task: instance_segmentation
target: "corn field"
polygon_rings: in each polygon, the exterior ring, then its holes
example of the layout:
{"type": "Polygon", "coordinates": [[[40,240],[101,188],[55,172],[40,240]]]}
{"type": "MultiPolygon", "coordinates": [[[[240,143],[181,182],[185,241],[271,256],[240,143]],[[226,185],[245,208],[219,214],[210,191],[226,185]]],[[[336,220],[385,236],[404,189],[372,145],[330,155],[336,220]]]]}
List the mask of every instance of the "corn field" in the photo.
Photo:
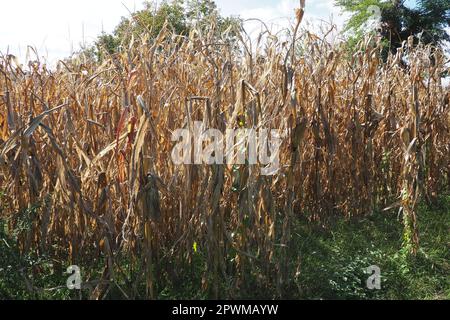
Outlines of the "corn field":
{"type": "Polygon", "coordinates": [[[175,35],[167,24],[156,39],[136,38],[119,53],[97,62],[81,54],[50,69],[38,60],[32,61],[25,67],[19,65],[10,54],[0,57],[0,190],[3,194],[0,214],[12,229],[32,206],[31,228],[20,233],[19,248],[62,258],[72,264],[100,263],[103,267],[102,282],[92,290],[91,298],[102,299],[111,281],[124,276],[130,285],[123,294],[130,298],[137,296],[140,284],[145,283],[146,298],[156,299],[164,282],[177,282],[184,272],[189,272],[198,251],[206,256],[206,269],[199,271],[204,292],[213,299],[224,296],[221,283],[227,282],[234,289],[245,287],[248,275],[255,266],[262,270],[257,279],[283,298],[285,284],[296,274],[295,262],[291,261],[292,224],[301,216],[327,225],[328,219],[339,216],[343,219],[374,214],[378,211],[391,210],[393,223],[404,223],[404,245],[414,254],[419,247],[416,209],[419,201],[432,201],[450,187],[450,122],[449,91],[441,84],[441,76],[447,69],[445,55],[439,50],[406,42],[398,53],[384,61],[379,57],[383,46],[373,37],[361,42],[356,53],[350,54],[343,45],[329,43],[322,37],[299,28],[303,12],[302,8],[297,13],[298,25],[285,42],[267,29],[254,41],[240,30],[233,45],[229,39],[230,29],[218,36],[213,23],[209,30],[194,29],[186,36],[175,35]],[[209,129],[268,128],[287,132],[280,151],[281,170],[273,176],[262,176],[258,165],[175,165],[170,157],[173,147],[172,132],[180,128],[192,129],[192,121],[202,121],[209,129]],[[129,260],[126,271],[119,260],[129,260]],[[407,57],[408,67],[401,62],[407,57]]]}

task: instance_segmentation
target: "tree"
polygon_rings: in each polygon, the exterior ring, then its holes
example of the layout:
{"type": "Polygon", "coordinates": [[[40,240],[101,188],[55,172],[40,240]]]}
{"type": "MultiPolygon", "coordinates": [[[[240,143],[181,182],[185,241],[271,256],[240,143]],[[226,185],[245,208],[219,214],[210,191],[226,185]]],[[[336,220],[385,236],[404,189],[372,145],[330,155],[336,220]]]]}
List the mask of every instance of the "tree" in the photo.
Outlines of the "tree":
{"type": "Polygon", "coordinates": [[[118,41],[128,43],[132,35],[138,36],[148,32],[151,38],[155,38],[159,33],[167,20],[169,26],[173,29],[176,34],[186,34],[188,30],[185,11],[182,0],[175,0],[170,2],[164,1],[158,5],[152,2],[144,2],[145,9],[135,12],[130,18],[123,18],[120,24],[115,28],[114,35],[118,41]]]}
{"type": "Polygon", "coordinates": [[[341,6],[344,10],[350,13],[351,17],[347,23],[346,30],[352,31],[354,40],[361,37],[364,32],[364,27],[371,16],[373,16],[373,6],[380,8],[380,26],[379,33],[386,44],[386,50],[395,53],[405,40],[414,35],[415,44],[419,41],[425,45],[430,44],[439,47],[447,41],[450,41],[450,36],[446,30],[450,25],[450,0],[420,0],[416,1],[416,5],[412,8],[405,5],[405,0],[336,0],[337,5],[341,6]]]}
{"type": "Polygon", "coordinates": [[[217,28],[216,32],[220,33],[227,29],[230,25],[238,22],[238,18],[225,18],[220,15],[217,7],[214,1],[210,0],[177,0],[169,1],[165,0],[158,5],[154,2],[144,2],[145,6],[143,10],[138,11],[128,18],[123,18],[112,34],[102,33],[98,38],[95,44],[96,45],[98,58],[101,59],[104,53],[111,54],[118,52],[121,46],[127,47],[133,37],[136,38],[144,34],[148,34],[151,39],[155,39],[167,21],[170,28],[172,28],[175,34],[183,35],[187,35],[193,26],[199,27],[204,30],[210,28],[209,21],[210,17],[214,17],[217,22],[217,28]]]}
{"type": "Polygon", "coordinates": [[[217,22],[217,28],[216,32],[221,33],[227,29],[231,25],[239,22],[239,18],[222,17],[219,13],[219,11],[215,2],[211,0],[187,0],[187,7],[186,14],[189,25],[191,26],[195,24],[201,24],[203,28],[207,30],[210,22],[209,18],[214,17],[217,22]]]}
{"type": "Polygon", "coordinates": [[[100,52],[104,50],[105,52],[109,54],[113,54],[117,49],[120,44],[120,42],[118,38],[110,34],[108,34],[104,32],[102,32],[102,33],[98,38],[96,42],[96,46],[98,51],[100,52]]]}

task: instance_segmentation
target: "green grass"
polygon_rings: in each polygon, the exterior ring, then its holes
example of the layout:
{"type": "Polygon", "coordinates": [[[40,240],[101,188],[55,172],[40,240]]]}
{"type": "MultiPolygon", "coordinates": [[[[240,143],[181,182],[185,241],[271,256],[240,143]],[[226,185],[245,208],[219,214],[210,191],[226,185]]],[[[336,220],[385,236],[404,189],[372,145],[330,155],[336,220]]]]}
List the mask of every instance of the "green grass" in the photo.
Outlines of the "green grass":
{"type": "Polygon", "coordinates": [[[363,219],[353,219],[349,221],[337,220],[326,230],[319,232],[306,223],[299,223],[293,243],[297,243],[300,257],[304,257],[299,270],[303,270],[297,280],[301,298],[350,299],[450,299],[450,196],[441,199],[434,208],[429,208],[424,205],[420,206],[419,221],[421,247],[416,257],[410,256],[402,247],[402,224],[397,219],[396,213],[379,213],[363,219]],[[365,269],[372,265],[380,266],[382,279],[382,289],[373,291],[366,289],[365,283],[369,275],[365,274],[365,269]]]}
{"type": "MultiPolygon", "coordinates": [[[[410,256],[402,247],[402,224],[397,217],[396,212],[374,214],[363,218],[354,218],[347,220],[337,217],[329,222],[325,228],[310,222],[300,216],[293,227],[290,251],[290,270],[293,270],[291,279],[283,287],[283,298],[298,299],[450,299],[450,196],[442,197],[433,208],[421,204],[419,215],[420,240],[421,248],[416,257],[410,256]],[[365,273],[366,268],[375,264],[381,268],[382,286],[381,290],[368,290],[365,285],[369,275],[365,273]]],[[[64,288],[67,277],[64,270],[68,263],[38,254],[34,251],[21,256],[15,244],[16,232],[8,233],[5,227],[5,223],[0,221],[0,299],[76,299],[87,296],[86,291],[81,294],[64,288]],[[25,282],[39,288],[48,288],[63,287],[55,290],[30,292],[25,282]]],[[[174,261],[162,261],[159,267],[163,278],[166,270],[179,270],[177,281],[161,280],[158,289],[160,299],[206,299],[209,295],[202,290],[202,275],[205,268],[206,257],[201,247],[190,262],[180,266],[174,261]]],[[[232,287],[233,279],[222,279],[221,298],[277,298],[277,291],[273,284],[275,280],[267,281],[262,276],[258,264],[254,263],[246,278],[246,283],[238,290],[232,287]]],[[[82,269],[93,278],[100,278],[102,261],[97,261],[82,269]]],[[[139,270],[134,270],[127,279],[117,279],[123,289],[129,292],[131,286],[129,281],[139,270]]],[[[107,297],[119,299],[124,297],[115,286],[107,297]]],[[[126,257],[121,257],[122,270],[131,270],[131,264],[126,257]]],[[[143,283],[137,286],[137,298],[146,291],[143,283]]],[[[33,214],[32,209],[23,216],[28,217],[33,214]]],[[[28,226],[24,223],[18,225],[22,230],[28,226]]],[[[230,261],[235,253],[230,251],[229,255],[230,261]]]]}

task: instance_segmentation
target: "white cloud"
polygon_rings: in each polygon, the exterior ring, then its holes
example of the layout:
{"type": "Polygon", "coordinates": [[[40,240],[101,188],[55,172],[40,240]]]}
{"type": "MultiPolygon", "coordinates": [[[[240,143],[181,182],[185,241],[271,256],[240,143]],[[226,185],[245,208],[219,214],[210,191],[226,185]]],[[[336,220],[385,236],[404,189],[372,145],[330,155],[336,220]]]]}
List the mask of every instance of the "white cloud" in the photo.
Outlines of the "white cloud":
{"type": "MultiPolygon", "coordinates": [[[[1,4],[2,14],[0,21],[0,51],[4,53],[8,50],[12,53],[19,56],[23,62],[25,58],[27,44],[36,47],[40,55],[45,57],[52,62],[69,55],[74,50],[79,49],[79,45],[84,42],[91,43],[102,31],[111,32],[120,21],[121,17],[128,15],[128,10],[141,9],[143,0],[20,0],[8,1],[4,0],[1,4]]],[[[260,18],[276,30],[288,26],[295,16],[294,10],[299,4],[299,0],[217,0],[218,7],[224,15],[239,15],[245,18],[260,18]]],[[[336,18],[338,10],[333,7],[333,0],[307,0],[305,20],[315,21],[319,18],[328,21],[333,12],[336,18]]],[[[258,24],[252,23],[255,28],[258,24]]],[[[251,29],[251,24],[246,28],[251,29]]]]}
{"type": "Polygon", "coordinates": [[[16,0],[14,1],[2,1],[2,17],[0,21],[0,51],[6,52],[9,48],[9,52],[19,56],[24,60],[27,44],[36,47],[41,55],[52,61],[70,54],[72,49],[77,50],[82,42],[90,43],[103,30],[110,32],[120,20],[121,16],[128,15],[127,8],[134,11],[136,0],[38,0],[16,0]]]}
{"type": "MultiPolygon", "coordinates": [[[[234,8],[241,17],[245,19],[258,18],[266,23],[273,33],[285,28],[289,28],[295,21],[295,9],[299,7],[299,0],[282,0],[280,1],[262,1],[255,5],[250,5],[246,7],[238,6],[234,8]]],[[[327,23],[332,22],[341,28],[345,22],[345,18],[338,7],[334,6],[334,0],[306,0],[306,4],[304,20],[304,25],[308,24],[308,28],[315,28],[323,22],[327,23]]],[[[234,1],[219,1],[217,2],[223,13],[228,15],[232,10],[234,1]]],[[[246,30],[251,34],[257,34],[261,29],[260,23],[253,21],[246,23],[246,30]]]]}

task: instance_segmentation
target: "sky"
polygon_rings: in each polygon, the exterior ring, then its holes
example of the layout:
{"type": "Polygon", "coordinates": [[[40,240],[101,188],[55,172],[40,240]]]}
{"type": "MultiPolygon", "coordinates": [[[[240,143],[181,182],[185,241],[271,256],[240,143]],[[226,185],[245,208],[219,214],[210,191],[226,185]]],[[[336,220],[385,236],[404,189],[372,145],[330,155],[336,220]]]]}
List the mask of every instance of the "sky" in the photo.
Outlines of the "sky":
{"type": "MultiPolygon", "coordinates": [[[[16,0],[12,1],[4,0],[0,2],[1,17],[0,22],[0,52],[15,54],[22,62],[27,59],[27,45],[34,46],[41,57],[52,63],[69,55],[80,48],[81,43],[91,44],[102,31],[111,32],[120,21],[122,16],[126,16],[131,12],[142,8],[143,0],[16,0]]],[[[299,0],[215,0],[223,16],[238,15],[245,19],[250,18],[259,18],[275,29],[289,25],[289,19],[294,19],[294,10],[299,4],[299,0]]],[[[335,23],[342,27],[345,20],[344,16],[340,15],[340,10],[333,6],[334,0],[306,0],[307,5],[305,19],[311,22],[323,20],[330,21],[331,17],[335,23]]],[[[254,22],[248,22],[247,27],[251,32],[256,26],[254,22]]]]}

